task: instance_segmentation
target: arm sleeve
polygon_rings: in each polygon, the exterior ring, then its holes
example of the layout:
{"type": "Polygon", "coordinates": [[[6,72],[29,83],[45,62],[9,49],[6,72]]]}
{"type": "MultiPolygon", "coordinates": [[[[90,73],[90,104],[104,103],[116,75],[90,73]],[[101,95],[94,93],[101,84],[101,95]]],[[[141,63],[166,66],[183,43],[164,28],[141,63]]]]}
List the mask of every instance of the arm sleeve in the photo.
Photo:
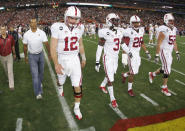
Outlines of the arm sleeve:
{"type": "Polygon", "coordinates": [[[51,36],[57,39],[58,39],[58,32],[59,28],[55,22],[51,27],[51,36]]]}
{"type": "Polygon", "coordinates": [[[23,41],[22,39],[23,43],[24,44],[28,44],[28,40],[27,39],[26,34],[23,35],[23,41]]]}
{"type": "Polygon", "coordinates": [[[102,55],[103,46],[98,45],[96,53],[96,62],[99,62],[100,61],[101,53],[102,55]]]}
{"type": "Polygon", "coordinates": [[[43,42],[47,42],[48,40],[45,32],[43,32],[43,42]]]}

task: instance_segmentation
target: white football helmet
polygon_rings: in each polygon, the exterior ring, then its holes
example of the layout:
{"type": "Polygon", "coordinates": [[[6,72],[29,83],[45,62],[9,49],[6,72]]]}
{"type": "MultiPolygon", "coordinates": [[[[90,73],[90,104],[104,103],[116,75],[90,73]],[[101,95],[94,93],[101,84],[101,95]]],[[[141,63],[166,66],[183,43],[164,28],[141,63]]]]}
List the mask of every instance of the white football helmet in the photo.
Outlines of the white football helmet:
{"type": "Polygon", "coordinates": [[[169,24],[169,20],[174,20],[174,18],[172,14],[170,13],[168,13],[164,15],[164,23],[168,26],[172,26],[173,28],[174,25],[170,23],[169,24]]]}
{"type": "Polygon", "coordinates": [[[70,6],[70,8],[69,6],[65,12],[64,17],[64,22],[70,26],[71,27],[77,27],[80,22],[81,15],[81,11],[76,7],[74,6],[70,6]],[[68,19],[68,17],[77,18],[78,18],[77,22],[74,24],[69,23],[68,19]]]}
{"type": "Polygon", "coordinates": [[[138,29],[140,27],[134,27],[133,22],[138,22],[140,26],[141,19],[140,21],[140,18],[138,16],[134,15],[130,18],[130,24],[134,29],[138,29]]]}
{"type": "Polygon", "coordinates": [[[114,24],[111,19],[119,19],[120,21],[120,18],[117,14],[113,13],[111,13],[107,15],[106,19],[106,23],[108,27],[109,27],[113,26],[117,28],[119,25],[114,25],[114,24]]]}

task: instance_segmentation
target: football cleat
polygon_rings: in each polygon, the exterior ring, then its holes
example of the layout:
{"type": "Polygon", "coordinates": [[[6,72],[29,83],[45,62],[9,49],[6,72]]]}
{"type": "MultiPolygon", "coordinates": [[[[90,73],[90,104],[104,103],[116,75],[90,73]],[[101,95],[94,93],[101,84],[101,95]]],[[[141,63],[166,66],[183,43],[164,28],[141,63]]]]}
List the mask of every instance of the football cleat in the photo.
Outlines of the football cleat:
{"type": "Polygon", "coordinates": [[[39,93],[36,97],[37,100],[42,99],[42,95],[40,94],[39,93]]]}
{"type": "Polygon", "coordinates": [[[80,108],[74,108],[74,112],[75,116],[78,120],[81,120],[82,119],[82,115],[80,111],[80,108]]]}
{"type": "Polygon", "coordinates": [[[117,100],[113,100],[112,102],[111,100],[111,104],[113,108],[119,107],[118,106],[118,105],[116,101],[117,100]]]}
{"type": "Polygon", "coordinates": [[[125,83],[126,79],[126,76],[125,78],[124,73],[122,73],[122,83],[125,83]]]}
{"type": "Polygon", "coordinates": [[[135,96],[132,89],[131,88],[128,92],[129,95],[131,96],[135,96]]]}
{"type": "Polygon", "coordinates": [[[107,94],[108,92],[105,87],[100,87],[102,86],[98,87],[103,91],[103,93],[107,94]]]}
{"type": "Polygon", "coordinates": [[[64,96],[63,87],[64,86],[60,86],[58,89],[60,96],[64,96]]]}
{"type": "Polygon", "coordinates": [[[149,72],[149,82],[152,83],[153,83],[153,81],[154,77],[152,72],[149,72]]]}
{"type": "Polygon", "coordinates": [[[171,96],[171,94],[168,90],[168,88],[162,88],[161,92],[167,96],[171,96]]]}

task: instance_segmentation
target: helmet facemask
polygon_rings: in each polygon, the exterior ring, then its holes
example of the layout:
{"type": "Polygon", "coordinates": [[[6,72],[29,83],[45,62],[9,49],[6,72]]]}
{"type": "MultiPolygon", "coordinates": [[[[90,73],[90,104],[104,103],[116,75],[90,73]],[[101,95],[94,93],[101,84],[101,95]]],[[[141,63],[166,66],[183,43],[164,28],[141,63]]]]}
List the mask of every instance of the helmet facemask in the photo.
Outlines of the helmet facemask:
{"type": "Polygon", "coordinates": [[[67,16],[65,21],[66,25],[67,25],[71,28],[75,28],[79,25],[80,21],[80,18],[76,17],[67,16]]]}

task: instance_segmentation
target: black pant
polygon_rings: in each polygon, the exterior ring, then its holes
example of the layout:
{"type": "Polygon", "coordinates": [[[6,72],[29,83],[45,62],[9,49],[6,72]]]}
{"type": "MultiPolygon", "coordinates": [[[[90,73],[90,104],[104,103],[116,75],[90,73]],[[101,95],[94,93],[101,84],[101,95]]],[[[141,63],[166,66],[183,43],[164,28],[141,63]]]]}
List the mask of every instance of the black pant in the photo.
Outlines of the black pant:
{"type": "Polygon", "coordinates": [[[16,57],[19,61],[20,59],[19,46],[19,42],[17,42],[19,41],[15,42],[15,49],[16,57]]]}

